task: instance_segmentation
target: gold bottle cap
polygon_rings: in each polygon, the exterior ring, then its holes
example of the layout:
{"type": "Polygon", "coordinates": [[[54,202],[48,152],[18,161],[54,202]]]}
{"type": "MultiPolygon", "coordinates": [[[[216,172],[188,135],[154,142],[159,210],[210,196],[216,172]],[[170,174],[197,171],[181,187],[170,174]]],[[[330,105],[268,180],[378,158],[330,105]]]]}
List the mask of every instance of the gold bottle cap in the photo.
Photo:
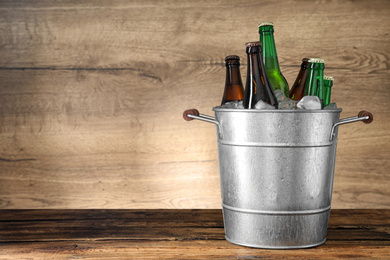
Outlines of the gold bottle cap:
{"type": "Polygon", "coordinates": [[[309,58],[308,62],[313,63],[325,63],[325,60],[320,58],[309,58]]]}
{"type": "Polygon", "coordinates": [[[324,75],[324,79],[327,80],[333,81],[335,79],[333,78],[335,77],[331,76],[324,75]]]}
{"type": "Polygon", "coordinates": [[[249,42],[245,43],[246,48],[247,47],[251,47],[260,46],[263,44],[259,41],[255,41],[257,42],[249,42]]]}
{"type": "Polygon", "coordinates": [[[258,27],[266,26],[270,26],[268,25],[273,26],[275,25],[271,22],[263,22],[259,24],[258,27]]]}

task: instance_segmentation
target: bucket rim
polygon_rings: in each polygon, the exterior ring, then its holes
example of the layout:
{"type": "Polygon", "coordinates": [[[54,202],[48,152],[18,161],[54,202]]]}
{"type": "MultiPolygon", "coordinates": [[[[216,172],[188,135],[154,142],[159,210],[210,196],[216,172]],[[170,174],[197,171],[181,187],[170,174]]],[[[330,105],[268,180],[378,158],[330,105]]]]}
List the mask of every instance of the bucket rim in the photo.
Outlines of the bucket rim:
{"type": "Polygon", "coordinates": [[[332,109],[296,109],[292,110],[282,109],[274,109],[276,110],[264,109],[260,110],[254,109],[245,109],[229,108],[225,108],[218,106],[212,108],[213,111],[218,112],[228,112],[249,113],[299,113],[338,113],[342,112],[342,108],[332,109]]]}

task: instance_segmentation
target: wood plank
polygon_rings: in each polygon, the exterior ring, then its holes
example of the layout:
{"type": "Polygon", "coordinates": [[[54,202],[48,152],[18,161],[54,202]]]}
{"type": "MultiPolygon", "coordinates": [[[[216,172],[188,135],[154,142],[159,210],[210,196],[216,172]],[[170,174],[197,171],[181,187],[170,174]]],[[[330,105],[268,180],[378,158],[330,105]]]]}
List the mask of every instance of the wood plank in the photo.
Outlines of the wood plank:
{"type": "Polygon", "coordinates": [[[288,259],[347,259],[368,258],[385,259],[390,257],[390,249],[389,210],[332,210],[329,223],[327,241],[324,245],[309,249],[287,250],[273,250],[257,249],[238,246],[227,242],[224,238],[222,215],[220,210],[149,210],[145,211],[135,210],[0,210],[0,259],[67,259],[75,257],[85,259],[96,259],[108,256],[112,259],[153,259],[157,257],[161,259],[179,259],[183,258],[200,259],[262,258],[267,259],[281,258],[288,259]]]}
{"type": "Polygon", "coordinates": [[[257,24],[262,21],[273,21],[276,26],[277,47],[282,64],[289,65],[300,63],[301,58],[308,56],[338,57],[344,55],[336,59],[342,67],[370,67],[371,70],[386,69],[383,63],[388,56],[386,36],[389,20],[388,14],[389,3],[383,0],[351,2],[337,1],[326,4],[319,0],[306,3],[302,9],[300,1],[287,1],[282,6],[275,2],[259,1],[249,1],[238,5],[232,0],[221,3],[217,1],[190,1],[180,4],[174,1],[165,1],[161,3],[156,0],[145,3],[141,1],[118,1],[114,4],[107,0],[80,3],[76,1],[67,1],[60,5],[47,1],[27,1],[22,4],[11,1],[6,2],[0,7],[1,17],[0,23],[5,35],[2,51],[5,55],[1,62],[8,67],[88,67],[95,68],[111,66],[118,68],[130,66],[136,70],[153,65],[149,61],[170,62],[179,59],[190,62],[199,61],[221,61],[227,54],[234,53],[244,56],[244,42],[258,39],[257,24]],[[382,63],[371,63],[373,57],[382,63]],[[366,37],[372,35],[375,27],[375,37],[366,37]],[[226,19],[230,15],[236,19],[226,19]]]}
{"type": "MultiPolygon", "coordinates": [[[[1,242],[22,241],[32,241],[79,240],[87,239],[98,240],[121,239],[178,240],[188,240],[223,239],[224,235],[223,230],[222,210],[150,210],[146,211],[126,210],[8,210],[2,210],[0,238],[1,242]]],[[[385,227],[390,225],[389,210],[332,210],[327,237],[330,240],[385,240],[390,238],[389,230],[385,227]]]]}
{"type": "Polygon", "coordinates": [[[16,259],[20,260],[29,259],[67,259],[78,258],[91,260],[106,257],[112,259],[191,259],[253,259],[273,259],[277,258],[290,259],[387,259],[390,257],[389,252],[388,243],[382,242],[346,242],[341,245],[339,241],[329,241],[324,245],[318,248],[302,250],[270,250],[246,248],[231,245],[226,241],[218,241],[214,240],[200,241],[161,241],[154,244],[150,242],[140,241],[135,242],[129,241],[64,241],[8,244],[9,245],[0,244],[0,259],[9,260],[16,259]]]}
{"type": "Polygon", "coordinates": [[[389,119],[390,79],[388,65],[390,46],[388,38],[390,19],[388,15],[390,4],[383,0],[346,2],[339,0],[326,4],[322,1],[285,1],[282,6],[278,2],[260,1],[248,1],[244,3],[209,1],[148,1],[107,1],[79,2],[70,0],[60,4],[49,1],[2,1],[0,8],[0,54],[2,58],[0,62],[0,208],[220,208],[219,181],[215,129],[213,125],[197,122],[184,122],[180,116],[186,108],[196,107],[205,114],[212,114],[211,108],[220,102],[225,78],[224,57],[229,54],[239,54],[242,59],[242,76],[246,71],[244,42],[258,39],[257,24],[262,21],[270,20],[274,22],[277,48],[282,71],[291,85],[297,75],[302,57],[318,56],[326,59],[326,73],[335,77],[333,100],[343,109],[342,117],[354,116],[363,109],[373,112],[375,118],[371,126],[358,123],[340,127],[339,134],[333,202],[333,208],[390,208],[390,178],[388,174],[390,150],[389,119]]]}

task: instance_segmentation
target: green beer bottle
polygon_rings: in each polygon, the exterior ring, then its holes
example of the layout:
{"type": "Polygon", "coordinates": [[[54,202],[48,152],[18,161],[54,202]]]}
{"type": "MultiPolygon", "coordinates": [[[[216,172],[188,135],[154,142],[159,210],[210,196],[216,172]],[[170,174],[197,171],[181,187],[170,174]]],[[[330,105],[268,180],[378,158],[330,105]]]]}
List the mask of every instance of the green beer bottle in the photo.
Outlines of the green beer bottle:
{"type": "Polygon", "coordinates": [[[331,89],[333,85],[333,80],[335,79],[331,76],[324,75],[324,106],[326,106],[330,104],[331,96],[331,89]]]}
{"type": "Polygon", "coordinates": [[[258,27],[259,27],[260,40],[262,44],[262,52],[263,60],[268,78],[272,88],[275,90],[280,89],[285,95],[287,98],[289,95],[289,87],[287,82],[280,70],[276,49],[274,37],[274,30],[273,23],[269,22],[260,23],[258,27]]]}
{"type": "Polygon", "coordinates": [[[308,74],[306,82],[304,95],[307,96],[307,95],[316,96],[320,99],[322,107],[323,107],[324,101],[324,72],[325,64],[324,66],[325,61],[323,59],[315,58],[311,58],[307,61],[309,62],[308,69],[308,74]]]}

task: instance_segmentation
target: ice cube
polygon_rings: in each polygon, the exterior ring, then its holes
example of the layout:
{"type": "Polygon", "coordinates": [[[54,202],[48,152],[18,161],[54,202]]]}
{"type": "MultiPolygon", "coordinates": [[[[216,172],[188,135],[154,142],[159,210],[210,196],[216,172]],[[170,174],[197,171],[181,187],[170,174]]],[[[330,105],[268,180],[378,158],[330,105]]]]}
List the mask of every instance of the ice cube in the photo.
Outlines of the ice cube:
{"type": "Polygon", "coordinates": [[[330,104],[324,107],[324,109],[328,110],[337,109],[337,107],[336,103],[330,103],[330,104]]]}
{"type": "Polygon", "coordinates": [[[234,109],[242,109],[244,108],[243,103],[243,101],[241,100],[239,101],[231,101],[227,102],[221,106],[221,108],[234,109]]]}
{"type": "Polygon", "coordinates": [[[278,102],[281,102],[286,100],[287,98],[284,93],[284,92],[278,89],[276,90],[274,90],[274,94],[278,102]]]}
{"type": "Polygon", "coordinates": [[[254,109],[262,110],[265,109],[275,109],[275,107],[271,105],[270,104],[265,102],[261,100],[260,100],[255,104],[254,109]]]}
{"type": "Polygon", "coordinates": [[[236,108],[239,109],[244,109],[243,101],[242,100],[238,102],[237,103],[236,108]]]}
{"type": "Polygon", "coordinates": [[[321,104],[320,99],[316,96],[305,96],[297,103],[297,107],[300,109],[321,109],[321,104]]]}
{"type": "Polygon", "coordinates": [[[297,105],[298,101],[295,101],[288,98],[284,101],[279,102],[278,105],[278,109],[288,109],[290,110],[297,109],[297,105]]]}
{"type": "Polygon", "coordinates": [[[291,100],[290,98],[286,97],[283,91],[279,90],[274,90],[274,93],[276,98],[278,102],[278,109],[296,109],[296,107],[297,101],[291,100]]]}

